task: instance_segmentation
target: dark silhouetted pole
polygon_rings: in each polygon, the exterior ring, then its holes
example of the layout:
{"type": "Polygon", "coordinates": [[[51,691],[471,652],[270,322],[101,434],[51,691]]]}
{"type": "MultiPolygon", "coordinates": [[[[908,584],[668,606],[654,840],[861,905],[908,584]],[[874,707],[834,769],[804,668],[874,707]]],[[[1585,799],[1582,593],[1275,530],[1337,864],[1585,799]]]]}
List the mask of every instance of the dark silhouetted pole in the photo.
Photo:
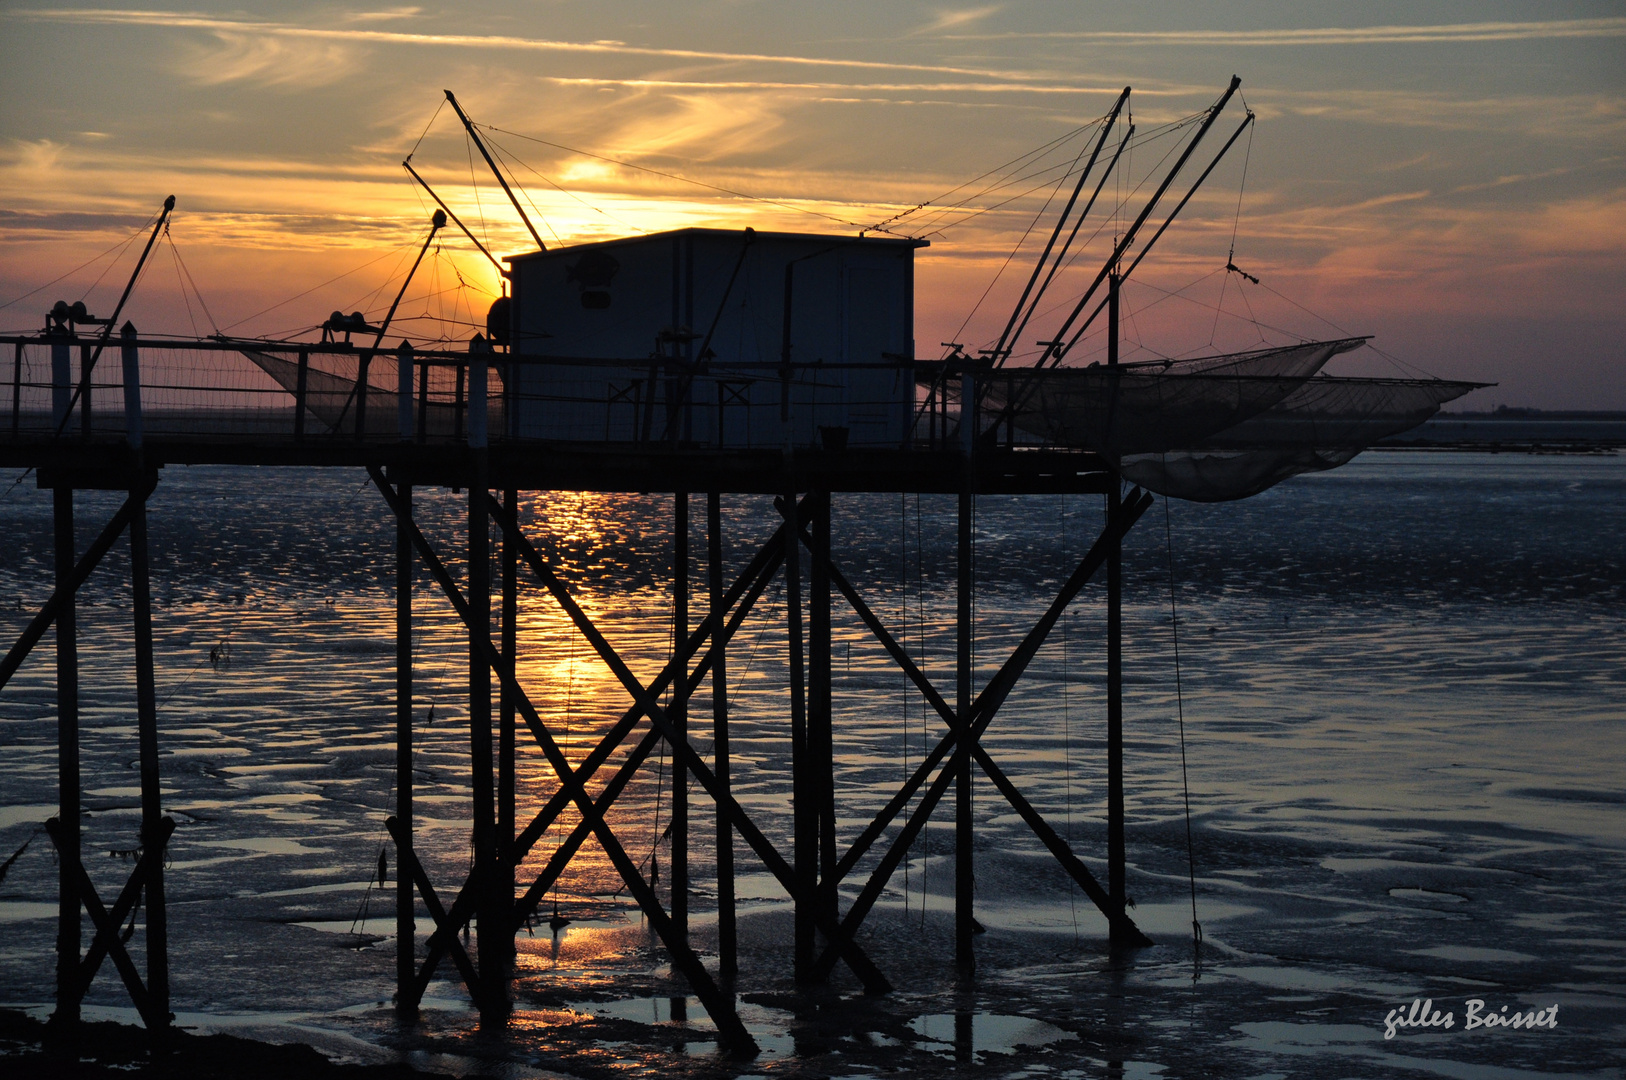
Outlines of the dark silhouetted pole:
{"type": "MultiPolygon", "coordinates": [[[[952,766],[956,789],[955,875],[955,951],[957,972],[968,979],[976,973],[973,939],[976,924],[974,919],[973,814],[970,738],[957,740],[952,766]]],[[[956,665],[957,710],[962,731],[971,731],[972,683],[972,591],[974,587],[972,537],[974,505],[967,469],[967,486],[959,495],[957,559],[957,642],[956,665]]]]}
{"type": "MultiPolygon", "coordinates": [[[[149,557],[145,485],[139,480],[130,487],[130,547],[133,625],[136,668],[139,758],[142,819],[140,835],[143,851],[155,853],[145,880],[147,988],[152,1000],[152,1012],[166,1027],[170,1017],[167,942],[167,912],[163,876],[164,859],[161,850],[167,835],[162,818],[150,588],[149,557]]],[[[127,322],[122,329],[122,368],[127,444],[139,455],[144,441],[136,328],[127,322]]]]}
{"type": "Polygon", "coordinates": [[[465,114],[452,91],[444,90],[445,96],[452,105],[470,137],[507,195],[525,225],[540,249],[546,251],[546,247],[502,173],[488,151],[470,119],[465,114]]]}
{"type": "MultiPolygon", "coordinates": [[[[725,606],[722,561],[720,495],[716,491],[708,494],[708,554],[709,606],[714,616],[713,657],[711,673],[714,741],[714,769],[720,793],[730,794],[730,753],[728,735],[727,675],[722,611],[725,606]]],[[[737,932],[734,881],[733,832],[725,814],[719,809],[716,828],[716,853],[719,973],[727,978],[737,973],[737,932]]]]}
{"type": "Polygon", "coordinates": [[[503,976],[511,949],[511,933],[500,894],[494,814],[493,760],[490,671],[482,647],[490,635],[489,507],[489,471],[486,422],[486,379],[488,355],[484,340],[477,334],[468,354],[469,380],[468,441],[471,469],[468,496],[469,709],[476,887],[479,936],[477,949],[480,978],[484,985],[484,1020],[500,1019],[506,1015],[507,981],[503,976]]]}
{"type": "Polygon", "coordinates": [[[80,789],[78,723],[78,669],[76,639],[76,602],[73,579],[74,562],[73,490],[64,484],[53,489],[55,578],[57,592],[62,598],[56,618],[56,653],[59,763],[58,858],[59,880],[59,921],[57,941],[57,1007],[51,1021],[60,1027],[75,1025],[79,1018],[79,967],[81,939],[80,854],[80,789]]]}
{"type": "MultiPolygon", "coordinates": [[[[810,979],[814,957],[815,895],[817,861],[817,813],[807,776],[809,768],[800,558],[800,545],[793,532],[786,532],[784,567],[786,590],[788,652],[791,700],[793,831],[793,878],[795,884],[793,932],[794,976],[799,982],[810,979]]],[[[788,486],[785,501],[786,513],[793,513],[796,503],[794,484],[788,486]]]]}
{"type": "Polygon", "coordinates": [[[834,825],[831,589],[827,563],[830,533],[830,493],[821,491],[812,496],[813,512],[811,531],[815,546],[809,568],[809,699],[808,703],[809,779],[817,813],[820,877],[818,896],[821,918],[836,919],[836,858],[834,825]]]}
{"type": "MultiPolygon", "coordinates": [[[[679,941],[688,945],[688,774],[682,755],[674,754],[672,764],[671,850],[670,855],[670,908],[674,931],[679,941]]],[[[674,652],[687,640],[689,633],[689,503],[687,492],[674,493],[673,552],[674,652]]],[[[687,679],[679,679],[674,682],[668,714],[679,738],[687,742],[687,679]]]]}
{"type": "MultiPolygon", "coordinates": [[[[504,685],[500,692],[498,758],[497,837],[501,899],[511,909],[515,878],[514,838],[515,832],[516,743],[515,703],[504,685]]],[[[501,548],[502,599],[501,604],[501,650],[511,666],[517,663],[518,554],[511,541],[505,539],[501,548]]],[[[505,504],[511,513],[518,515],[517,489],[509,489],[504,492],[505,504]]],[[[512,933],[505,936],[510,955],[514,952],[514,939],[512,933]]]]}
{"type": "Polygon", "coordinates": [[[396,520],[396,815],[397,824],[396,915],[397,937],[397,1008],[415,1012],[415,898],[412,875],[407,871],[415,858],[413,838],[413,699],[414,695],[412,589],[413,582],[412,539],[408,522],[411,512],[412,486],[402,482],[397,490],[406,512],[396,520]]]}
{"type": "MultiPolygon", "coordinates": [[[[1108,890],[1111,903],[1116,910],[1123,911],[1126,902],[1122,722],[1122,610],[1121,543],[1121,538],[1110,546],[1107,561],[1107,621],[1108,651],[1107,692],[1108,848],[1108,890]]],[[[1115,371],[1119,362],[1119,304],[1121,280],[1115,268],[1109,277],[1108,310],[1108,367],[1115,371]]],[[[1118,462],[1116,454],[1109,454],[1112,470],[1107,497],[1107,523],[1110,529],[1122,511],[1120,482],[1116,472],[1118,462]]],[[[1118,923],[1113,923],[1112,941],[1122,943],[1118,923]]],[[[1113,442],[1109,407],[1108,443],[1113,442]]]]}

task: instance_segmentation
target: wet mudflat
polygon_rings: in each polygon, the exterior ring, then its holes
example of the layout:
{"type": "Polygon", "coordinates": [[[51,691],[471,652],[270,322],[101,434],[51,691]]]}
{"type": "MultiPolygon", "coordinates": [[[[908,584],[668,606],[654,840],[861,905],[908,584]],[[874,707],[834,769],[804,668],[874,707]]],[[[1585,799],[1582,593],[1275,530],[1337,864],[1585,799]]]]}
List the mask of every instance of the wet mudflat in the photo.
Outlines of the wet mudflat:
{"type": "MultiPolygon", "coordinates": [[[[1100,918],[988,784],[977,787],[978,980],[964,987],[953,976],[951,823],[945,806],[894,877],[861,940],[899,990],[868,998],[842,969],[816,993],[790,982],[789,906],[777,885],[740,849],[741,1015],[764,1051],[752,1062],[719,1057],[711,1025],[590,843],[518,942],[513,1021],[502,1031],[482,1029],[456,982],[434,982],[415,1026],[394,1016],[393,887],[371,886],[393,798],[393,528],[360,476],[252,469],[168,470],[152,505],[165,806],[178,822],[168,861],[174,1006],[183,1027],[311,1047],[336,1060],[460,1075],[927,1076],[1619,1076],[1626,1059],[1626,938],[1622,934],[1626,656],[1626,463],[1616,460],[1379,453],[1235,506],[1170,508],[1183,693],[1176,695],[1163,506],[1143,518],[1126,553],[1130,895],[1157,948],[1113,956],[1100,918]],[[1558,1005],[1555,1029],[1465,1028],[1467,1001],[1512,1014],[1558,1005]],[[1429,998],[1454,1024],[1385,1034],[1385,1015],[1429,998]],[[1192,797],[1190,862],[1179,771],[1182,709],[1192,797]],[[1203,945],[1193,954],[1189,875],[1193,864],[1203,945]]],[[[998,761],[1098,873],[1105,869],[1101,595],[1088,589],[984,741],[998,761]]],[[[54,811],[55,730],[49,637],[0,698],[0,858],[36,836],[0,885],[0,1004],[49,1014],[54,956],[54,866],[38,823],[54,811]]],[[[670,647],[668,498],[544,495],[526,506],[533,533],[640,675],[652,678],[670,647]]],[[[126,565],[116,550],[81,605],[86,865],[104,893],[122,879],[138,821],[126,565]]],[[[954,575],[950,501],[838,497],[836,557],[938,682],[952,684],[954,575]]],[[[421,584],[416,740],[419,849],[439,889],[456,889],[468,867],[466,652],[446,605],[421,584]]],[[[987,678],[1100,527],[1098,499],[979,499],[979,673],[987,678]]],[[[836,607],[837,804],[844,837],[856,834],[939,732],[850,614],[836,607]]],[[[735,774],[742,803],[783,850],[790,830],[782,591],[770,588],[729,652],[735,774]]],[[[522,678],[575,761],[625,707],[620,690],[548,602],[528,591],[521,604],[522,678]]],[[[0,567],[4,630],[14,634],[49,592],[49,500],[22,487],[0,509],[11,541],[0,567]]],[[[669,884],[670,771],[657,757],[611,816],[634,858],[669,884]]],[[[696,789],[691,903],[696,947],[715,965],[712,828],[696,789]]],[[[728,566],[740,568],[771,527],[767,505],[727,499],[728,566]]],[[[447,554],[457,551],[461,498],[420,492],[425,529],[447,554]]],[[[522,748],[520,821],[553,791],[541,753],[522,748]]],[[[87,1017],[134,1020],[109,967],[91,990],[87,1017]]],[[[81,547],[114,507],[107,496],[80,496],[81,547]]],[[[575,818],[546,835],[518,877],[536,873],[575,818]]],[[[709,750],[708,692],[689,707],[698,743],[709,750]]],[[[872,854],[843,892],[849,902],[876,859],[872,854]]]]}

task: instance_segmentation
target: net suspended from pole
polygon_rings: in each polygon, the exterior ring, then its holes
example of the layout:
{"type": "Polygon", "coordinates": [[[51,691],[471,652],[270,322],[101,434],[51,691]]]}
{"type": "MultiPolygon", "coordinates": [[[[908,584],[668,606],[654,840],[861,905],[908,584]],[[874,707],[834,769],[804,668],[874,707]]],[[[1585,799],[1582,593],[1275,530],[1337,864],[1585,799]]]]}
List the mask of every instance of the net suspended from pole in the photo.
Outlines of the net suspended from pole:
{"type": "Polygon", "coordinates": [[[1434,415],[1442,404],[1486,384],[1432,379],[1334,378],[1319,372],[1332,357],[1364,345],[1365,338],[1347,338],[1197,358],[1081,368],[977,373],[983,410],[1044,443],[1092,450],[1118,462],[1121,476],[1158,494],[1195,501],[1225,501],[1252,496],[1294,475],[1338,467],[1379,441],[1415,427],[1434,415]]]}
{"type": "Polygon", "coordinates": [[[1123,477],[1166,496],[1196,501],[1226,501],[1252,496],[1294,475],[1329,469],[1345,464],[1373,444],[1416,427],[1434,415],[1443,404],[1487,384],[1444,380],[1364,379],[1320,376],[1306,381],[1276,405],[1243,422],[1203,439],[1199,444],[1164,452],[1125,456],[1119,465],[1123,477]]]}
{"type": "Polygon", "coordinates": [[[1006,373],[990,380],[984,395],[984,405],[1046,443],[1081,447],[1115,455],[1160,452],[1188,446],[1242,422],[1282,402],[1336,355],[1363,345],[1364,338],[1355,338],[1196,358],[1121,365],[1006,373]]]}

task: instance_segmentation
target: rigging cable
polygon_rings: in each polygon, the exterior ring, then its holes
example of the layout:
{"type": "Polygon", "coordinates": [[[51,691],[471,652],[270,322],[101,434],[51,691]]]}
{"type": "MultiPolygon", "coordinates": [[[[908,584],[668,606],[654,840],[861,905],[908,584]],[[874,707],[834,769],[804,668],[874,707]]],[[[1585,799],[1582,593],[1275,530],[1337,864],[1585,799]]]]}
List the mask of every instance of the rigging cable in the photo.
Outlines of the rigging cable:
{"type": "MultiPolygon", "coordinates": [[[[563,194],[598,214],[609,218],[621,225],[636,232],[637,228],[630,223],[587,201],[538,170],[499,143],[488,135],[487,141],[493,150],[508,163],[512,174],[514,164],[518,164],[563,194]]],[[[554,232],[555,240],[559,239],[558,235],[549,224],[550,231],[554,232]]],[[[535,205],[527,194],[527,199],[535,210],[535,205]]]]}
{"type": "MultiPolygon", "coordinates": [[[[529,194],[518,182],[517,176],[509,159],[513,161],[519,161],[519,159],[502,148],[488,136],[487,141],[496,152],[496,156],[503,159],[503,164],[508,165],[510,174],[514,176],[514,182],[512,186],[518,190],[519,194],[523,195],[526,201],[539,218],[541,218],[558,245],[564,246],[564,243],[540,209],[536,205],[529,194]]],[[[543,176],[527,164],[525,167],[551,184],[547,177],[543,176]]],[[[596,210],[597,208],[583,202],[583,205],[596,210]]],[[[525,164],[523,161],[518,163],[525,164]]],[[[555,183],[553,186],[558,187],[555,183]]]]}
{"type": "MultiPolygon", "coordinates": [[[[1226,276],[1222,281],[1221,291],[1211,332],[1210,345],[1214,345],[1219,320],[1229,279],[1229,274],[1233,271],[1247,277],[1234,263],[1234,257],[1244,194],[1254,135],[1254,126],[1250,125],[1241,178],[1239,185],[1237,204],[1233,221],[1233,231],[1227,257],[1226,276]]],[[[1248,307],[1251,317],[1254,313],[1239,285],[1239,291],[1248,307]]],[[[1245,97],[1242,103],[1246,109],[1245,97]]],[[[1261,341],[1265,340],[1261,332],[1261,341]]]]}
{"type": "MultiPolygon", "coordinates": [[[[1178,640],[1178,616],[1176,598],[1174,561],[1172,551],[1172,529],[1170,521],[1169,499],[1164,498],[1166,551],[1168,560],[1171,613],[1171,627],[1173,642],[1183,793],[1188,854],[1188,877],[1190,889],[1194,957],[1200,967],[1200,951],[1203,933],[1197,917],[1194,850],[1191,822],[1190,800],[1183,712],[1183,691],[1178,640]]],[[[1165,470],[1167,457],[1164,453],[1165,470]]]]}
{"type": "Polygon", "coordinates": [[[408,160],[414,155],[431,128],[433,124],[440,114],[446,103],[446,99],[442,98],[439,103],[430,120],[426,125],[412,149],[407,156],[408,160]]]}
{"type": "MultiPolygon", "coordinates": [[[[955,332],[951,337],[957,340],[999,280],[1039,222],[1072,171],[1072,167],[1077,165],[1078,157],[1074,161],[1057,181],[1044,203],[1035,213],[1029,224],[979,298],[955,332]]],[[[1082,157],[1082,149],[1078,156],[1082,157]]]]}
{"type": "MultiPolygon", "coordinates": [[[[178,266],[180,273],[184,278],[183,289],[183,300],[185,286],[189,285],[194,296],[198,299],[200,307],[204,310],[207,320],[218,337],[220,329],[213,317],[199,288],[184,261],[172,236],[169,223],[166,222],[164,235],[170,246],[173,257],[178,266]]],[[[188,303],[189,317],[190,319],[190,307],[188,303]]]]}
{"type": "MultiPolygon", "coordinates": [[[[130,244],[146,233],[153,223],[157,215],[150,215],[128,238],[118,242],[58,277],[34,289],[0,305],[0,311],[30,297],[70,277],[108,255],[127,249],[130,244]]],[[[115,255],[115,263],[119,256],[115,255]]]]}
{"type": "MultiPolygon", "coordinates": [[[[1072,783],[1071,735],[1069,685],[1070,679],[1070,614],[1064,612],[1061,619],[1062,637],[1062,694],[1064,729],[1064,767],[1066,807],[1065,834],[1069,845],[1073,844],[1072,810],[1072,783]]],[[[1074,931],[1075,946],[1079,943],[1079,931],[1077,915],[1077,883],[1069,876],[1069,899],[1074,931]]],[[[1066,496],[1062,494],[1059,498],[1060,504],[1061,551],[1063,564],[1067,561],[1067,538],[1066,527],[1067,509],[1066,496]]]]}

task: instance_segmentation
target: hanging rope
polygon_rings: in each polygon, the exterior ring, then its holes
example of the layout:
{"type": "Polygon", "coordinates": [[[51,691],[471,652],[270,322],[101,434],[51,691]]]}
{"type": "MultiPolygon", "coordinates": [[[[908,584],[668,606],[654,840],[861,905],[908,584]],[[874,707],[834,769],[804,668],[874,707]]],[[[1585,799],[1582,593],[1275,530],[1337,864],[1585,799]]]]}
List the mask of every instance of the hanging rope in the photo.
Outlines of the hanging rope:
{"type": "MultiPolygon", "coordinates": [[[[900,623],[906,641],[908,624],[908,542],[907,519],[907,494],[900,491],[900,596],[901,614],[900,623]]],[[[909,715],[910,681],[900,668],[903,724],[903,751],[901,777],[906,783],[909,773],[909,715]]],[[[909,912],[911,885],[910,861],[906,858],[903,863],[905,889],[904,902],[906,919],[909,912]]]]}
{"type": "Polygon", "coordinates": [[[1194,847],[1191,823],[1190,798],[1183,714],[1183,692],[1178,640],[1178,617],[1176,597],[1174,564],[1172,552],[1172,529],[1170,521],[1169,500],[1164,499],[1166,552],[1168,560],[1171,613],[1171,626],[1173,637],[1178,720],[1181,756],[1182,782],[1188,855],[1188,875],[1192,916],[1194,958],[1200,965],[1200,951],[1202,940],[1202,929],[1197,917],[1195,877],[1194,847]]]}
{"type": "MultiPolygon", "coordinates": [[[[1065,814],[1066,838],[1070,845],[1073,841],[1072,818],[1072,784],[1070,701],[1069,691],[1070,675],[1070,614],[1064,613],[1061,620],[1062,632],[1062,694],[1064,729],[1064,765],[1066,808],[1065,814]]],[[[1079,942],[1079,930],[1077,914],[1077,883],[1069,876],[1069,899],[1076,946],[1079,942]]],[[[1060,496],[1061,509],[1060,516],[1062,562],[1067,562],[1066,497],[1060,496]]]]}

